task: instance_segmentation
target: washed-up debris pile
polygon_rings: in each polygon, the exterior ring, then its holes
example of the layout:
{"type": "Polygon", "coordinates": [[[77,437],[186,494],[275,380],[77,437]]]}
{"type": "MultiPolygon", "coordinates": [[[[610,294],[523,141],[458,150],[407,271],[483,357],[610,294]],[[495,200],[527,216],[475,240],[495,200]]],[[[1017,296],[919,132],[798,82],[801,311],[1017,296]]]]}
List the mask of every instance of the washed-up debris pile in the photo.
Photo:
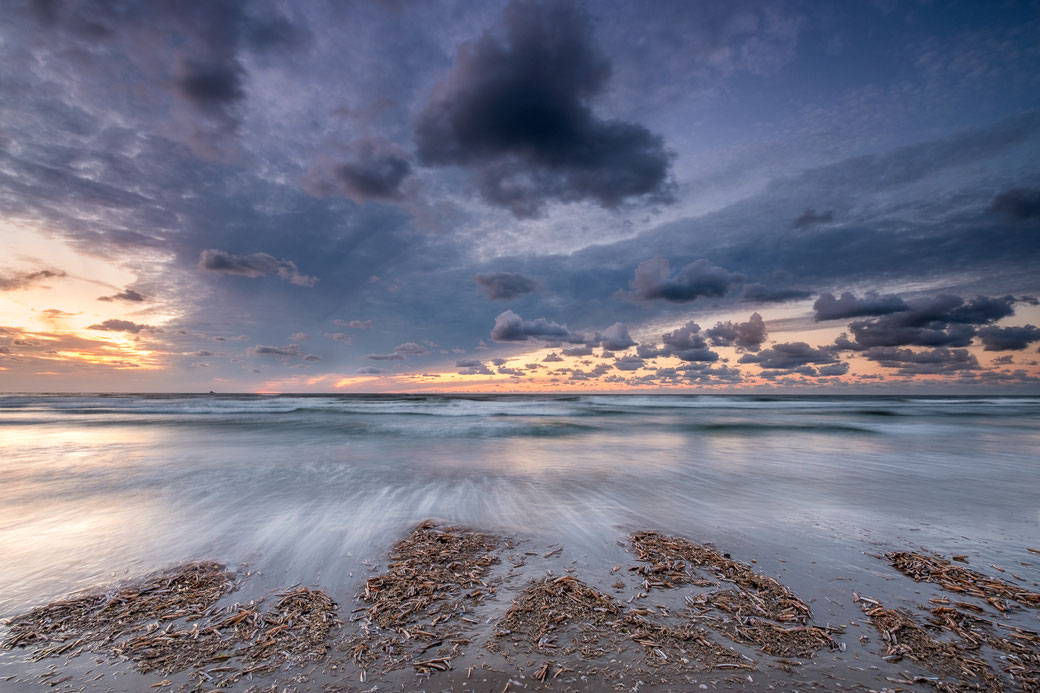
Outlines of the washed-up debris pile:
{"type": "Polygon", "coordinates": [[[644,565],[632,569],[644,576],[644,589],[665,588],[686,584],[702,587],[713,586],[720,589],[721,583],[732,584],[729,588],[705,592],[686,598],[692,616],[737,642],[756,646],[766,653],[778,657],[808,657],[825,648],[837,649],[842,646],[832,636],[841,630],[810,625],[811,608],[785,586],[772,577],[756,572],[748,565],[737,561],[709,546],[699,545],[683,538],[666,536],[655,532],[639,532],[631,535],[631,546],[644,565]],[[707,580],[697,575],[696,568],[713,576],[717,580],[707,580]]]}
{"type": "Polygon", "coordinates": [[[885,608],[876,600],[854,595],[886,643],[885,660],[898,661],[904,657],[917,663],[937,676],[931,677],[909,677],[915,682],[928,683],[943,691],[980,690],[1001,690],[1009,686],[1015,690],[1032,691],[1040,690],[1040,633],[985,617],[992,608],[1000,619],[1017,606],[1040,607],[1040,594],[952,563],[942,556],[912,552],[894,552],[885,556],[893,567],[916,581],[933,583],[956,596],[931,598],[932,609],[924,624],[918,623],[911,614],[885,608]],[[997,674],[991,661],[1007,675],[1004,681],[997,674]]]}
{"type": "Polygon", "coordinates": [[[488,647],[493,650],[503,650],[506,643],[522,651],[564,658],[577,654],[581,659],[591,660],[613,653],[622,653],[634,642],[643,648],[645,663],[656,668],[668,667],[681,671],[693,671],[717,668],[754,669],[753,665],[738,654],[713,642],[701,631],[685,623],[680,629],[652,621],[634,609],[626,609],[610,596],[593,589],[570,575],[530,582],[497,625],[496,640],[488,647]]]}
{"type": "Polygon", "coordinates": [[[160,576],[111,591],[61,600],[11,619],[4,647],[34,647],[33,659],[64,655],[71,658],[87,650],[127,658],[140,672],[170,674],[192,668],[192,678],[224,687],[253,672],[269,673],[283,666],[323,659],[334,630],[338,627],[335,602],[323,591],[301,588],[282,593],[275,607],[264,613],[257,602],[218,608],[216,603],[227,593],[236,588],[235,575],[216,562],[200,562],[180,566],[160,576]]]}
{"type": "Polygon", "coordinates": [[[957,644],[937,639],[928,630],[917,623],[911,615],[901,611],[884,608],[877,600],[856,596],[857,599],[884,642],[885,649],[881,657],[890,662],[898,662],[904,658],[912,660],[933,673],[952,679],[945,681],[937,677],[917,676],[908,677],[905,683],[927,683],[944,692],[979,690],[995,687],[996,677],[989,665],[981,658],[972,654],[968,649],[957,644]]]}
{"type": "Polygon", "coordinates": [[[496,551],[499,541],[496,537],[464,528],[441,527],[429,520],[416,527],[408,537],[395,544],[390,553],[387,572],[367,580],[359,599],[370,605],[360,619],[361,633],[349,640],[346,646],[357,664],[363,668],[377,665],[385,672],[410,664],[420,673],[447,670],[469,641],[461,635],[460,622],[475,623],[467,611],[495,592],[497,586],[488,579],[492,568],[499,560],[496,551]]]}
{"type": "Polygon", "coordinates": [[[222,596],[234,588],[233,576],[223,565],[212,562],[198,562],[179,566],[162,575],[110,591],[93,593],[56,601],[13,618],[8,622],[9,630],[3,644],[6,648],[34,646],[33,658],[38,659],[67,653],[71,656],[85,649],[97,650],[149,621],[156,624],[181,620],[189,622],[203,618],[222,596]]]}
{"type": "Polygon", "coordinates": [[[999,611],[1005,612],[1012,608],[1008,601],[1013,601],[1025,606],[1040,608],[1040,594],[952,563],[941,556],[911,552],[893,552],[886,556],[893,567],[916,581],[935,583],[945,590],[983,599],[999,611]]]}

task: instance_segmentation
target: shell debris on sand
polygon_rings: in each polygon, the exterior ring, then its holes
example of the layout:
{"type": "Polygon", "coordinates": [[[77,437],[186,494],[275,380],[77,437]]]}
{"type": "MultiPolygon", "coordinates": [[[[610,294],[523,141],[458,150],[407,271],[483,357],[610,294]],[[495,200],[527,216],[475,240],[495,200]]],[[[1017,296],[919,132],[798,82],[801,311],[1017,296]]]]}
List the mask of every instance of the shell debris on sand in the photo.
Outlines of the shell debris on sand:
{"type": "Polygon", "coordinates": [[[272,672],[283,665],[323,659],[331,633],[339,627],[335,603],[324,591],[302,588],[284,592],[274,607],[263,613],[256,602],[216,608],[220,598],[237,587],[234,574],[215,562],[199,562],[177,567],[161,575],[104,592],[61,600],[12,619],[3,647],[34,647],[33,660],[63,655],[70,659],[87,650],[128,659],[139,672],[170,674],[191,669],[191,678],[224,687],[253,672],[272,672]]]}
{"type": "Polygon", "coordinates": [[[378,664],[385,673],[410,664],[421,674],[451,668],[451,661],[469,641],[461,635],[457,622],[465,617],[467,610],[495,592],[497,586],[487,579],[492,566],[499,562],[497,537],[465,528],[441,527],[427,520],[415,528],[408,537],[396,543],[391,550],[386,572],[367,580],[358,599],[370,605],[359,619],[361,632],[348,640],[345,646],[359,666],[366,667],[378,664]],[[429,651],[438,647],[437,657],[429,657],[429,651]]]}
{"type": "Polygon", "coordinates": [[[756,572],[748,565],[737,561],[709,546],[700,545],[680,537],[673,537],[654,532],[635,532],[630,537],[632,548],[644,565],[631,568],[644,576],[644,588],[648,591],[654,588],[671,588],[685,583],[701,587],[722,587],[719,581],[702,578],[696,571],[700,570],[734,587],[700,594],[686,599],[693,618],[705,621],[714,629],[737,642],[756,646],[767,654],[779,657],[809,657],[823,649],[840,649],[841,645],[831,634],[844,632],[839,628],[827,628],[810,624],[811,608],[788,588],[772,577],[756,572]]]}
{"type": "Polygon", "coordinates": [[[679,671],[701,671],[717,668],[755,669],[742,655],[712,642],[705,632],[686,624],[676,628],[653,621],[624,607],[611,597],[592,588],[570,575],[530,582],[520,593],[497,626],[496,640],[487,646],[493,651],[509,647],[530,653],[557,654],[561,657],[576,655],[585,660],[595,659],[613,653],[622,653],[632,642],[642,647],[646,664],[653,668],[667,667],[679,671]]]}

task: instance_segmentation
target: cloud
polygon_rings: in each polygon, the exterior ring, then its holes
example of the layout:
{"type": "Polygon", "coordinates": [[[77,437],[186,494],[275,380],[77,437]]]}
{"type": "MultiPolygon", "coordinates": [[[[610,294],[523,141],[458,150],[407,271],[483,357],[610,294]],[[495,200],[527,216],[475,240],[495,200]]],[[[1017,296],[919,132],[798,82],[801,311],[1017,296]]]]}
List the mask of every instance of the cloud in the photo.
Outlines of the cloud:
{"type": "Polygon", "coordinates": [[[145,297],[133,289],[128,288],[123,291],[109,296],[101,296],[96,300],[109,302],[117,300],[131,302],[142,302],[146,300],[145,297]]]}
{"type": "Polygon", "coordinates": [[[460,369],[459,373],[465,375],[493,375],[493,372],[487,367],[483,361],[477,360],[458,360],[455,365],[460,369]]]}
{"type": "Polygon", "coordinates": [[[391,202],[402,200],[405,196],[404,184],[412,172],[412,165],[408,153],[401,147],[385,139],[374,137],[365,137],[353,141],[346,150],[345,160],[334,163],[323,158],[304,176],[303,185],[308,192],[319,197],[325,197],[335,193],[341,193],[359,205],[369,201],[391,202]]]}
{"type": "Polygon", "coordinates": [[[862,354],[868,359],[874,361],[886,368],[898,369],[902,375],[922,375],[947,373],[952,371],[973,370],[981,369],[977,358],[966,349],[951,349],[943,347],[919,351],[904,348],[886,347],[874,347],[867,350],[862,354]]]}
{"type": "Polygon", "coordinates": [[[866,316],[878,316],[907,310],[909,306],[899,297],[893,294],[885,295],[880,295],[876,292],[870,291],[865,294],[864,298],[858,300],[851,292],[844,292],[839,299],[830,293],[822,293],[814,304],[815,318],[816,322],[828,320],[866,316]]]}
{"type": "Polygon", "coordinates": [[[410,356],[422,356],[430,353],[425,347],[414,342],[405,342],[396,346],[392,352],[384,354],[368,354],[365,358],[376,360],[390,361],[403,360],[410,356]]]}
{"type": "Polygon", "coordinates": [[[828,211],[821,213],[817,213],[814,209],[810,208],[804,211],[791,225],[795,228],[803,228],[819,224],[827,223],[833,221],[834,215],[833,211],[828,211]]]}
{"type": "Polygon", "coordinates": [[[244,79],[244,70],[237,61],[230,61],[224,64],[185,60],[180,67],[180,73],[175,82],[178,93],[202,112],[223,115],[226,109],[245,98],[244,79]]]}
{"type": "Polygon", "coordinates": [[[497,315],[490,337],[497,342],[521,342],[533,339],[543,339],[553,341],[569,341],[576,337],[563,325],[540,318],[532,320],[525,320],[511,309],[497,315]]]}
{"type": "Polygon", "coordinates": [[[627,371],[632,371],[637,370],[645,366],[645,361],[639,357],[633,356],[627,356],[614,360],[614,365],[618,370],[627,371]]]}
{"type": "Polygon", "coordinates": [[[432,166],[457,165],[471,168],[485,201],[511,210],[518,218],[538,215],[549,200],[568,202],[590,200],[610,209],[628,198],[668,199],[671,192],[669,172],[672,157],[660,137],[638,124],[598,118],[592,111],[591,100],[605,90],[611,69],[608,58],[593,42],[593,24],[576,3],[516,0],[506,7],[502,23],[502,38],[489,31],[476,40],[461,44],[453,70],[438,84],[415,120],[415,136],[420,162],[432,166]]]}
{"type": "Polygon", "coordinates": [[[328,338],[346,345],[352,344],[352,336],[339,332],[335,333],[328,333],[328,332],[323,335],[328,338]]]}
{"type": "Polygon", "coordinates": [[[303,356],[303,361],[310,362],[315,362],[323,360],[320,356],[312,354],[307,354],[303,356]]]}
{"type": "Polygon", "coordinates": [[[65,277],[66,273],[62,271],[43,269],[30,272],[17,272],[4,275],[0,273],[0,291],[10,291],[26,289],[48,279],[65,277]]]}
{"type": "Polygon", "coordinates": [[[90,325],[87,329],[102,331],[108,331],[127,332],[137,334],[143,331],[155,331],[158,329],[148,325],[135,323],[131,321],[118,319],[108,319],[99,324],[90,325]]]}
{"type": "Polygon", "coordinates": [[[1014,313],[1015,298],[1011,296],[992,298],[981,296],[966,302],[963,298],[953,295],[945,294],[911,305],[908,309],[873,319],[849,323],[849,328],[855,337],[855,343],[839,337],[835,344],[836,349],[860,349],[874,347],[920,346],[925,347],[967,347],[976,333],[975,325],[989,324],[1014,313]]]}
{"type": "Polygon", "coordinates": [[[201,252],[198,268],[215,273],[256,278],[273,274],[296,285],[311,287],[319,280],[315,277],[300,274],[295,263],[285,259],[279,260],[268,254],[261,252],[239,255],[216,249],[208,249],[201,252]]]}
{"type": "Polygon", "coordinates": [[[546,356],[542,359],[543,363],[560,362],[565,360],[553,351],[546,356]]]}
{"type": "Polygon", "coordinates": [[[474,276],[475,282],[483,288],[489,299],[496,300],[510,300],[535,291],[541,288],[537,282],[521,274],[512,272],[500,272],[498,273],[479,273],[474,276]]]}
{"type": "Polygon", "coordinates": [[[761,369],[795,372],[810,375],[816,375],[817,371],[810,366],[818,364],[835,364],[837,360],[833,352],[826,349],[817,349],[804,342],[787,343],[777,344],[756,354],[746,354],[739,359],[738,363],[754,363],[759,365],[761,369]]]}
{"type": "Polygon", "coordinates": [[[1024,326],[1008,327],[1001,327],[991,326],[980,329],[977,334],[984,346],[984,351],[1016,351],[1025,350],[1030,344],[1040,341],[1040,329],[1033,325],[1029,324],[1024,326]]]}
{"type": "Polygon", "coordinates": [[[698,324],[691,321],[676,330],[662,334],[663,348],[659,351],[659,355],[674,356],[686,362],[713,362],[718,360],[718,354],[710,350],[705,339],[700,333],[700,328],[698,324]]]}
{"type": "Polygon", "coordinates": [[[295,357],[303,355],[300,348],[297,344],[290,344],[285,346],[275,346],[257,345],[250,347],[246,350],[247,355],[257,357],[267,356],[286,357],[295,357]]]}
{"type": "Polygon", "coordinates": [[[733,287],[746,279],[744,274],[737,272],[731,272],[704,259],[699,259],[685,266],[672,278],[669,261],[659,255],[638,265],[636,269],[634,278],[630,284],[632,296],[642,300],[662,299],[670,302],[681,303],[689,302],[701,297],[722,297],[733,287]]]}
{"type": "Polygon", "coordinates": [[[291,341],[296,342],[305,341],[310,339],[310,335],[308,333],[300,331],[302,332],[296,332],[291,335],[291,341]]]}
{"type": "Polygon", "coordinates": [[[355,372],[359,374],[381,374],[386,372],[385,370],[377,367],[362,367],[358,368],[355,372]]]}
{"type": "Polygon", "coordinates": [[[1040,217],[1040,189],[1013,188],[997,195],[988,210],[1001,214],[1014,221],[1021,221],[1033,219],[1040,217]]]}
{"type": "Polygon", "coordinates": [[[600,345],[603,349],[611,351],[622,351],[636,345],[635,341],[630,336],[626,325],[620,322],[617,322],[603,332],[600,345]]]}
{"type": "Polygon", "coordinates": [[[767,337],[767,332],[765,324],[760,314],[753,313],[747,322],[740,323],[726,322],[719,322],[713,327],[705,331],[714,346],[733,346],[742,351],[758,351],[767,337]]]}
{"type": "Polygon", "coordinates": [[[813,296],[816,292],[790,287],[770,287],[761,283],[750,283],[745,286],[741,294],[741,299],[748,302],[767,303],[775,303],[808,298],[813,296]]]}

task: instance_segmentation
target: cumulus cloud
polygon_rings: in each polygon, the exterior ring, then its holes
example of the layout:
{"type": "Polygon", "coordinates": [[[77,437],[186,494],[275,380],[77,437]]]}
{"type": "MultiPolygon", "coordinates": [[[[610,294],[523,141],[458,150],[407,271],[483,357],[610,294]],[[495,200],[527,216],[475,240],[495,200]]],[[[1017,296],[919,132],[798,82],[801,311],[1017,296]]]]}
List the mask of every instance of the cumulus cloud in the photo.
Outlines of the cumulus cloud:
{"type": "Polygon", "coordinates": [[[65,277],[67,273],[60,271],[44,269],[30,272],[17,272],[6,274],[0,274],[0,291],[11,291],[24,289],[36,285],[48,279],[65,277]]]}
{"type": "Polygon", "coordinates": [[[474,276],[474,280],[485,292],[489,299],[496,300],[511,300],[520,296],[539,290],[540,286],[537,282],[521,274],[512,272],[501,272],[497,273],[479,273],[474,276]]]}
{"type": "Polygon", "coordinates": [[[954,295],[945,294],[911,305],[905,310],[877,318],[849,323],[849,328],[855,337],[855,342],[840,338],[835,342],[835,349],[861,349],[873,347],[892,347],[911,346],[934,347],[967,347],[976,333],[976,325],[991,324],[1014,313],[1015,298],[1011,296],[992,298],[983,295],[969,301],[954,295]]]}
{"type": "Polygon", "coordinates": [[[701,258],[687,265],[672,277],[669,261],[659,255],[638,265],[635,271],[635,275],[630,285],[632,296],[642,300],[662,299],[670,302],[681,303],[689,302],[701,297],[722,297],[735,285],[744,281],[745,275],[738,272],[732,272],[701,258]]]}
{"type": "Polygon", "coordinates": [[[286,259],[279,260],[266,253],[260,252],[249,254],[235,254],[215,249],[206,249],[201,252],[198,267],[206,271],[222,274],[257,278],[273,274],[296,285],[311,287],[319,280],[315,277],[304,275],[299,272],[295,263],[286,259]]]}
{"type": "Polygon", "coordinates": [[[146,300],[144,296],[133,289],[128,288],[123,291],[109,296],[101,296],[96,300],[109,302],[113,301],[142,302],[146,300]]]}
{"type": "Polygon", "coordinates": [[[906,310],[910,307],[899,297],[893,294],[881,295],[876,292],[869,291],[860,299],[850,292],[844,292],[839,299],[830,293],[822,293],[814,304],[815,320],[820,321],[855,317],[884,315],[906,310]]]}
{"type": "Polygon", "coordinates": [[[477,40],[461,44],[453,70],[439,83],[415,120],[415,137],[421,162],[428,165],[458,165],[472,169],[484,200],[509,209],[518,217],[536,216],[549,200],[569,202],[589,199],[609,209],[629,198],[669,199],[671,187],[668,175],[672,157],[660,137],[638,124],[599,118],[592,111],[591,100],[606,89],[611,66],[605,54],[594,44],[592,23],[576,3],[515,0],[504,11],[501,36],[488,30],[477,40]]]}
{"type": "Polygon", "coordinates": [[[821,364],[825,365],[837,363],[837,359],[831,350],[814,348],[804,342],[792,342],[788,343],[777,344],[756,354],[746,354],[739,359],[739,363],[754,363],[759,365],[762,369],[791,372],[795,372],[807,375],[818,375],[817,370],[811,366],[821,364]]]}
{"type": "Polygon", "coordinates": [[[468,360],[458,360],[455,365],[460,369],[458,373],[465,375],[493,375],[492,371],[486,366],[484,362],[479,360],[470,359],[468,360]]]}
{"type": "Polygon", "coordinates": [[[563,325],[540,318],[527,321],[510,309],[497,315],[491,334],[492,339],[497,342],[523,342],[532,339],[542,339],[552,341],[582,341],[579,337],[571,332],[563,325]]]}
{"type": "Polygon", "coordinates": [[[90,325],[87,329],[102,331],[128,332],[133,334],[137,334],[143,331],[155,331],[158,329],[148,325],[135,323],[131,321],[118,319],[109,319],[98,324],[90,325]]]}
{"type": "Polygon", "coordinates": [[[346,345],[352,344],[352,336],[339,332],[335,333],[324,333],[324,336],[328,338],[346,345]]]}
{"type": "Polygon", "coordinates": [[[268,356],[283,357],[297,357],[302,355],[300,347],[295,344],[290,344],[285,346],[279,346],[257,345],[250,347],[246,350],[247,355],[258,357],[268,356]]]}
{"type": "Polygon", "coordinates": [[[610,327],[605,330],[601,336],[600,346],[605,350],[614,351],[622,351],[636,345],[635,341],[630,336],[626,325],[620,322],[616,322],[610,327]]]}
{"type": "Polygon", "coordinates": [[[700,333],[700,326],[692,321],[677,329],[662,335],[663,346],[658,353],[665,356],[674,356],[684,361],[691,362],[713,362],[718,360],[718,354],[710,350],[706,340],[700,333]]]}
{"type": "Polygon", "coordinates": [[[977,358],[966,349],[951,349],[944,347],[918,351],[904,348],[888,347],[874,347],[865,351],[863,355],[868,359],[876,362],[883,367],[897,369],[903,375],[922,375],[947,373],[953,371],[976,370],[980,368],[977,358]]]}
{"type": "Polygon", "coordinates": [[[1017,351],[1024,350],[1032,343],[1040,341],[1040,329],[1033,325],[1029,324],[1024,326],[1006,327],[991,326],[980,329],[977,334],[984,346],[984,351],[1017,351]]]}
{"type": "Polygon", "coordinates": [[[405,342],[395,347],[393,351],[385,354],[369,354],[365,357],[372,360],[391,361],[404,360],[410,356],[421,356],[426,355],[430,352],[424,347],[414,342],[405,342]]]}
{"type": "Polygon", "coordinates": [[[645,361],[639,357],[633,356],[627,356],[614,360],[614,367],[623,371],[632,371],[637,370],[645,366],[645,361]]]}
{"type": "Polygon", "coordinates": [[[542,359],[543,363],[560,362],[565,360],[553,351],[546,356],[542,359]]]}
{"type": "Polygon", "coordinates": [[[751,315],[747,321],[742,323],[726,322],[719,322],[713,327],[705,331],[714,346],[735,346],[738,350],[755,352],[759,350],[767,337],[767,330],[761,315],[756,312],[751,315]]]}

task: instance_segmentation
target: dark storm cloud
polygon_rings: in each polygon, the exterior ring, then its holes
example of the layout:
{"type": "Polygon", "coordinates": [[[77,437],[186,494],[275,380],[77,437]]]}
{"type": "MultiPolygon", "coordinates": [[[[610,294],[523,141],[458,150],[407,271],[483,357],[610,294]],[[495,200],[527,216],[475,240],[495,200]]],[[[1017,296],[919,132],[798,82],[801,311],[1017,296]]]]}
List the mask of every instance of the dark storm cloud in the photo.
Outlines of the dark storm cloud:
{"type": "Polygon", "coordinates": [[[187,60],[182,64],[176,84],[179,93],[200,110],[207,113],[227,116],[225,110],[245,98],[244,81],[244,68],[234,60],[225,64],[215,63],[203,63],[187,60]]]}
{"type": "Polygon", "coordinates": [[[109,302],[113,301],[142,302],[146,300],[145,296],[132,289],[127,288],[123,291],[109,296],[102,296],[97,298],[97,300],[109,302]]]}
{"type": "Polygon", "coordinates": [[[855,344],[839,338],[835,345],[839,349],[858,349],[874,347],[893,347],[912,346],[935,347],[969,347],[976,332],[976,325],[989,324],[1013,314],[1015,299],[1011,296],[994,298],[979,296],[969,301],[954,295],[944,294],[911,305],[905,310],[869,320],[851,322],[849,328],[855,337],[855,344]]]}
{"type": "Polygon", "coordinates": [[[817,373],[810,365],[831,364],[838,362],[835,356],[830,350],[814,348],[804,342],[787,343],[777,344],[756,354],[746,354],[739,359],[738,363],[754,363],[759,365],[762,369],[784,371],[797,371],[811,376],[817,373]]]}
{"type": "Polygon", "coordinates": [[[977,358],[966,349],[952,349],[941,347],[928,350],[916,351],[910,349],[890,347],[873,347],[862,354],[867,358],[886,368],[898,369],[900,374],[909,375],[938,374],[956,371],[981,369],[977,358]]]}
{"type": "Polygon", "coordinates": [[[503,16],[503,40],[490,32],[460,46],[452,72],[438,85],[414,122],[419,158],[426,165],[457,165],[472,168],[484,200],[509,209],[520,218],[539,214],[548,201],[592,200],[605,207],[615,207],[627,198],[645,197],[662,200],[670,195],[669,171],[671,156],[660,137],[638,124],[596,117],[590,102],[606,88],[610,70],[609,58],[594,44],[592,23],[576,3],[517,0],[508,5],[503,16]]]}
{"type": "Polygon", "coordinates": [[[814,209],[810,208],[804,211],[792,224],[794,228],[803,228],[819,224],[826,223],[833,221],[834,217],[833,211],[829,211],[821,213],[817,213],[814,209]]]}
{"type": "Polygon", "coordinates": [[[742,351],[758,351],[767,337],[767,332],[765,324],[760,314],[754,312],[745,323],[719,322],[713,327],[704,332],[714,346],[733,346],[742,351]]]}
{"type": "Polygon", "coordinates": [[[776,303],[809,298],[815,295],[814,291],[789,287],[775,287],[756,282],[745,285],[741,295],[741,299],[748,302],[763,303],[776,303]]]}
{"type": "Polygon", "coordinates": [[[413,171],[410,157],[403,148],[382,138],[367,137],[354,140],[347,149],[344,160],[333,163],[324,159],[314,166],[304,178],[303,185],[310,193],[320,197],[341,193],[358,204],[373,201],[389,202],[402,200],[405,196],[404,183],[413,171]]]}
{"type": "Polygon", "coordinates": [[[511,300],[518,297],[538,290],[540,286],[537,282],[521,274],[513,272],[500,272],[496,273],[479,273],[474,276],[475,281],[481,286],[490,300],[511,300]]]}
{"type": "Polygon", "coordinates": [[[878,316],[907,310],[909,306],[899,297],[895,295],[880,295],[875,292],[867,292],[863,298],[859,299],[849,292],[844,292],[839,299],[830,293],[822,293],[814,304],[815,320],[819,321],[867,316],[878,316]]]}
{"type": "Polygon", "coordinates": [[[999,213],[1014,221],[1020,221],[1040,218],[1040,189],[1034,189],[1014,188],[999,194],[995,197],[989,209],[994,212],[999,213]]]}
{"type": "MultiPolygon", "coordinates": [[[[662,337],[663,347],[659,350],[658,355],[667,356],[674,356],[684,361],[691,362],[713,362],[718,360],[719,355],[709,349],[707,342],[700,333],[700,326],[696,323],[691,321],[673,331],[664,333],[662,337]]],[[[644,356],[640,353],[640,357],[644,356]]]]}
{"type": "Polygon", "coordinates": [[[616,322],[610,327],[605,330],[601,336],[600,345],[603,349],[611,351],[622,351],[636,345],[635,341],[631,338],[626,325],[620,322],[616,322]]]}
{"type": "Polygon", "coordinates": [[[30,272],[18,272],[7,274],[0,274],[0,291],[12,291],[25,289],[38,284],[49,279],[66,277],[66,272],[60,271],[43,269],[30,272]]]}
{"type": "Polygon", "coordinates": [[[300,274],[294,261],[284,259],[279,260],[269,254],[260,252],[241,255],[215,249],[208,249],[201,252],[198,265],[200,269],[216,273],[254,278],[275,274],[279,277],[299,286],[313,287],[318,278],[300,274]]]}
{"type": "Polygon", "coordinates": [[[576,340],[581,341],[579,336],[573,334],[563,325],[540,318],[532,320],[525,320],[511,310],[507,310],[497,316],[491,332],[492,339],[497,342],[521,342],[533,339],[542,339],[552,341],[567,341],[576,340]]]}
{"type": "Polygon", "coordinates": [[[87,329],[102,331],[110,331],[127,332],[137,334],[143,331],[155,331],[157,328],[147,325],[135,323],[131,321],[118,319],[108,319],[99,324],[90,325],[87,329]]]}
{"type": "Polygon", "coordinates": [[[1040,340],[1040,328],[1030,324],[1025,326],[1003,327],[990,326],[980,329],[977,333],[986,351],[1015,351],[1024,350],[1031,344],[1040,340]]]}
{"type": "Polygon", "coordinates": [[[685,303],[701,297],[722,297],[734,286],[746,279],[744,274],[727,270],[704,259],[699,259],[687,265],[672,277],[669,261],[659,255],[649,260],[643,262],[636,267],[634,279],[630,282],[631,294],[635,298],[646,301],[660,299],[676,303],[685,303]]]}

